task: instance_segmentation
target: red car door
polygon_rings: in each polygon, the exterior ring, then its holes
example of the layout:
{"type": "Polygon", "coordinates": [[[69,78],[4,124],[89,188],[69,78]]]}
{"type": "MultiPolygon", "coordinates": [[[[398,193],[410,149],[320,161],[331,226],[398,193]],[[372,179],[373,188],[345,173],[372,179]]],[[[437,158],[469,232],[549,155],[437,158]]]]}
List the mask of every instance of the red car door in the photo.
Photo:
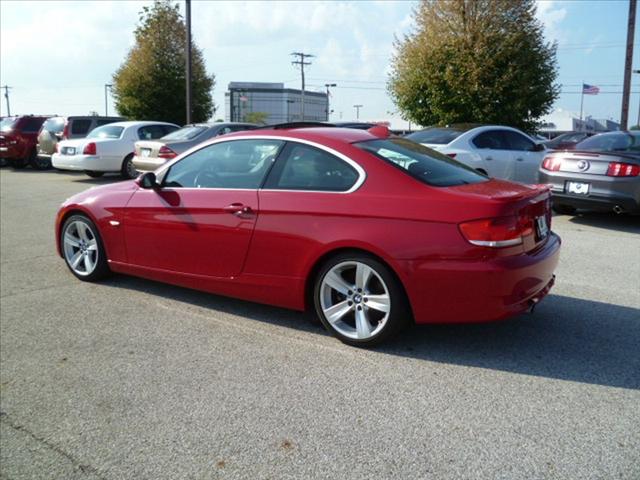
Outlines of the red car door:
{"type": "Polygon", "coordinates": [[[173,164],[164,175],[159,189],[138,189],[128,203],[124,227],[128,262],[133,265],[182,273],[221,277],[233,277],[241,272],[259,211],[257,191],[283,142],[278,140],[238,139],[208,145],[173,164]]]}

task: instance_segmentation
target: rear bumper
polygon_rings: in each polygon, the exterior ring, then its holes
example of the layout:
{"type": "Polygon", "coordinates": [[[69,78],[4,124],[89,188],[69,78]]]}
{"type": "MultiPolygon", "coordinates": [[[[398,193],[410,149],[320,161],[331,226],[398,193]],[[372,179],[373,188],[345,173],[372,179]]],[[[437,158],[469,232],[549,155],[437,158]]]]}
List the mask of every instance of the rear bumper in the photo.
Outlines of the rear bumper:
{"type": "Polygon", "coordinates": [[[62,170],[83,171],[88,170],[88,171],[111,172],[119,171],[120,165],[115,165],[113,161],[107,161],[103,158],[99,156],[87,155],[63,155],[56,153],[51,156],[52,166],[62,170]]]}
{"type": "Polygon", "coordinates": [[[150,172],[154,171],[167,163],[167,160],[162,158],[154,158],[138,156],[134,156],[133,160],[133,164],[136,169],[141,172],[150,172]]]}
{"type": "Polygon", "coordinates": [[[405,271],[409,273],[405,283],[416,323],[470,323],[494,321],[512,316],[525,311],[547,295],[554,282],[554,272],[558,264],[561,241],[559,236],[552,232],[544,245],[531,252],[512,256],[466,261],[425,261],[419,264],[410,260],[404,265],[405,271]]]}
{"type": "Polygon", "coordinates": [[[4,146],[0,147],[0,158],[11,160],[16,159],[20,159],[25,157],[23,150],[19,145],[13,145],[9,146],[4,146]]]}

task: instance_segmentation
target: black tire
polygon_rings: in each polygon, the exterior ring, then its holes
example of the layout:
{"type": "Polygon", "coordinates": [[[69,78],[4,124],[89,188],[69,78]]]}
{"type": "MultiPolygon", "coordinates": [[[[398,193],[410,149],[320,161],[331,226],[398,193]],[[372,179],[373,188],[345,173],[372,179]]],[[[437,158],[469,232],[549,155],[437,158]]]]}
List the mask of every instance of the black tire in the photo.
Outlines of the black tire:
{"type": "Polygon", "coordinates": [[[51,159],[44,157],[39,157],[35,148],[30,155],[29,162],[33,169],[38,170],[49,170],[52,166],[51,159]]]}
{"type": "Polygon", "coordinates": [[[133,158],[134,154],[132,153],[127,155],[123,161],[121,169],[121,174],[123,178],[128,179],[133,179],[138,177],[138,173],[133,166],[133,158]],[[133,173],[135,170],[135,174],[133,173]]]}
{"type": "Polygon", "coordinates": [[[552,207],[555,212],[559,214],[566,215],[574,215],[576,212],[576,208],[572,206],[560,204],[556,204],[554,203],[552,207]]]}
{"type": "Polygon", "coordinates": [[[60,240],[62,247],[64,260],[71,273],[79,279],[88,282],[94,282],[106,277],[111,273],[109,268],[105,250],[99,231],[93,222],[87,217],[81,214],[77,214],[71,216],[66,220],[60,233],[61,237],[60,240]],[[65,235],[68,229],[72,230],[74,222],[83,222],[90,231],[93,238],[95,238],[97,246],[97,257],[95,263],[95,267],[89,274],[79,274],[71,265],[69,257],[73,252],[67,252],[65,241],[65,235]]]}
{"type": "Polygon", "coordinates": [[[6,158],[4,158],[0,157],[0,167],[4,167],[8,165],[8,162],[6,158]]]}
{"type": "Polygon", "coordinates": [[[103,176],[105,172],[84,170],[86,171],[83,172],[90,177],[93,178],[99,178],[103,176]]]}
{"type": "Polygon", "coordinates": [[[26,159],[21,158],[19,159],[9,159],[8,162],[11,167],[15,169],[23,169],[26,167],[27,163],[26,159]]]}
{"type": "MultiPolygon", "coordinates": [[[[330,258],[319,270],[315,280],[313,295],[314,304],[317,316],[328,331],[344,343],[354,346],[363,347],[372,347],[380,344],[387,340],[411,323],[412,319],[411,310],[404,290],[396,276],[387,266],[372,256],[358,252],[345,252],[330,258]],[[346,262],[356,262],[364,264],[373,270],[382,280],[386,286],[390,299],[390,307],[387,318],[380,330],[371,337],[364,339],[356,339],[342,333],[327,320],[321,304],[321,298],[324,278],[333,268],[346,262]]],[[[367,310],[366,303],[361,303],[362,307],[367,310]]],[[[340,295],[337,291],[331,294],[340,295]]]]}

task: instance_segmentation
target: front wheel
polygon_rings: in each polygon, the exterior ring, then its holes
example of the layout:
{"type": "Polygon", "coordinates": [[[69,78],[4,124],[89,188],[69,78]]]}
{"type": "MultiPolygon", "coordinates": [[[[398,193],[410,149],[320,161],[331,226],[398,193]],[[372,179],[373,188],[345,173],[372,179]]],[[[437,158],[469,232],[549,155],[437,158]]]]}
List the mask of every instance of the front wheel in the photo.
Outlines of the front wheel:
{"type": "Polygon", "coordinates": [[[409,323],[410,311],[405,294],[399,282],[387,266],[367,255],[355,253],[337,255],[328,261],[321,269],[317,277],[314,292],[314,300],[316,311],[325,328],[335,336],[345,343],[356,346],[371,346],[379,344],[400,330],[409,323]]]}
{"type": "Polygon", "coordinates": [[[133,154],[129,154],[123,161],[121,169],[121,175],[126,179],[133,179],[137,177],[139,173],[136,169],[133,163],[133,154]]]}
{"type": "Polygon", "coordinates": [[[61,232],[61,243],[65,261],[68,267],[75,276],[81,280],[90,282],[98,280],[108,275],[109,269],[104,247],[97,228],[91,220],[83,215],[72,215],[65,222],[61,232]]]}

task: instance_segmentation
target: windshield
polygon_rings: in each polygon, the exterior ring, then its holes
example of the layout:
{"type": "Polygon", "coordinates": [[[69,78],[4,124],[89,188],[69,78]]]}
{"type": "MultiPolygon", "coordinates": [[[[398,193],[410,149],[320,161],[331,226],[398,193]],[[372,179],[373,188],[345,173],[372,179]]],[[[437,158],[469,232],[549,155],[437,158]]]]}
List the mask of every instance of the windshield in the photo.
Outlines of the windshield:
{"type": "Polygon", "coordinates": [[[418,143],[435,144],[439,144],[443,145],[451,142],[465,132],[465,130],[449,128],[432,127],[425,130],[412,133],[405,137],[403,137],[418,143]]]}
{"type": "Polygon", "coordinates": [[[586,139],[576,145],[576,150],[605,151],[627,151],[640,152],[640,135],[626,132],[611,132],[596,135],[586,139]]]}
{"type": "Polygon", "coordinates": [[[418,180],[429,185],[444,187],[488,181],[488,178],[469,167],[431,149],[404,138],[394,138],[383,140],[372,140],[353,144],[357,147],[369,152],[399,168],[418,180]]]}
{"type": "Polygon", "coordinates": [[[5,132],[7,132],[11,130],[15,124],[17,120],[17,117],[7,117],[9,118],[5,118],[0,121],[0,131],[5,132]]]}
{"type": "Polygon", "coordinates": [[[55,117],[47,120],[44,122],[42,129],[50,132],[51,133],[60,133],[64,130],[65,119],[61,117],[55,117]]]}
{"type": "Polygon", "coordinates": [[[124,129],[124,127],[119,126],[108,125],[96,128],[89,133],[86,138],[103,138],[116,139],[120,137],[124,129]]]}
{"type": "Polygon", "coordinates": [[[176,130],[169,134],[162,137],[162,140],[192,140],[210,127],[205,126],[201,126],[193,125],[191,126],[186,126],[177,130],[176,130]]]}

